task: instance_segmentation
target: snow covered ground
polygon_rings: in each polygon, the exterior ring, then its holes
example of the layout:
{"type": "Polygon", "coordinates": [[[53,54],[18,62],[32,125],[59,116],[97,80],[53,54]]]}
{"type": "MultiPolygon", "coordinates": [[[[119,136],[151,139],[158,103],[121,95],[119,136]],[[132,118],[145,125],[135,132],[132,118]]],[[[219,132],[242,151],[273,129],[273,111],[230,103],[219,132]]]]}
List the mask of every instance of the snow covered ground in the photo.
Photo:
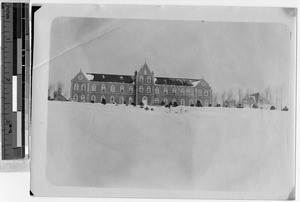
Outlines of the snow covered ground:
{"type": "Polygon", "coordinates": [[[155,111],[147,111],[138,107],[121,105],[101,104],[48,101],[47,165],[47,178],[51,184],[66,186],[80,186],[126,188],[159,189],[179,189],[203,191],[221,191],[274,194],[286,199],[294,186],[294,150],[294,125],[293,113],[289,112],[254,109],[220,108],[208,107],[198,108],[194,107],[176,108],[171,112],[166,107],[151,107],[155,111]]]}

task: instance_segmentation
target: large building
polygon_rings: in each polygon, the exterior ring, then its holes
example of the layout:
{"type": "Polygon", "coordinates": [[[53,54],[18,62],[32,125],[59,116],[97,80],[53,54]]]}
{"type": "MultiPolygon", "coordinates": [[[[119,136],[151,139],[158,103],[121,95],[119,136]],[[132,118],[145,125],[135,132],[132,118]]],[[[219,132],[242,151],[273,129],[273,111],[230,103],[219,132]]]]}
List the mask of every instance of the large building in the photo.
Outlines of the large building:
{"type": "Polygon", "coordinates": [[[147,105],[157,105],[172,103],[176,102],[178,105],[189,106],[200,102],[203,106],[207,106],[212,103],[212,91],[209,83],[203,79],[166,78],[168,77],[155,77],[153,71],[151,72],[146,62],[141,67],[139,71],[135,71],[134,75],[118,75],[106,74],[84,73],[81,69],[71,81],[71,100],[81,102],[101,102],[104,98],[107,103],[117,103],[121,104],[128,103],[133,103],[138,104],[143,103],[147,105]]]}

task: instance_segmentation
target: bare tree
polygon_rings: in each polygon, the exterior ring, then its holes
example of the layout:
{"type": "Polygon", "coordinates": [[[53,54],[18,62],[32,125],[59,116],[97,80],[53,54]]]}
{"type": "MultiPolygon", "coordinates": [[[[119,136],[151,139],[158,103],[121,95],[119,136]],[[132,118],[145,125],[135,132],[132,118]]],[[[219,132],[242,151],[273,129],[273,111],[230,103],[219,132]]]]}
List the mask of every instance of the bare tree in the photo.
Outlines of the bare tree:
{"type": "Polygon", "coordinates": [[[63,82],[59,81],[57,84],[57,90],[56,90],[58,94],[61,94],[64,86],[63,82]]]}
{"type": "Polygon", "coordinates": [[[244,93],[242,89],[239,89],[238,92],[238,98],[239,100],[237,101],[241,102],[244,97],[244,93]]]}
{"type": "Polygon", "coordinates": [[[48,99],[54,98],[53,97],[53,95],[55,88],[53,84],[49,84],[48,89],[48,99]]]}
{"type": "Polygon", "coordinates": [[[214,107],[217,103],[218,105],[218,97],[219,97],[217,92],[213,91],[212,96],[213,105],[214,107]]]}
{"type": "Polygon", "coordinates": [[[221,95],[222,102],[224,102],[226,99],[226,91],[224,91],[221,95]]]}
{"type": "Polygon", "coordinates": [[[233,98],[234,94],[232,89],[230,89],[227,94],[227,99],[229,100],[233,98]]]}

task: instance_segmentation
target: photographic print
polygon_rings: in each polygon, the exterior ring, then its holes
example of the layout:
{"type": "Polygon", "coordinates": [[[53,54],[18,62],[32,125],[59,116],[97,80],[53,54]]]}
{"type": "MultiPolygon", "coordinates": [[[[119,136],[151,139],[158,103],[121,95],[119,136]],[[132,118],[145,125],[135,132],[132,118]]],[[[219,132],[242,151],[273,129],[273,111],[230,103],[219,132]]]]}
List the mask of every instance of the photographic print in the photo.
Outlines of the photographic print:
{"type": "MultiPolygon", "coordinates": [[[[54,19],[51,23],[47,86],[48,90],[47,97],[47,121],[45,141],[45,177],[50,186],[78,188],[93,188],[143,191],[154,192],[153,197],[168,197],[240,199],[294,199],[295,173],[295,66],[293,66],[295,30],[282,23],[266,22],[245,22],[194,20],[175,18],[164,19],[136,18],[62,16],[54,19]],[[182,192],[187,194],[177,195],[157,195],[156,192],[182,192]]],[[[294,9],[277,8],[277,11],[294,23],[296,14],[294,9]]],[[[176,7],[171,7],[168,13],[176,12],[176,7]]],[[[259,8],[247,8],[250,13],[259,8]]],[[[265,8],[266,14],[271,9],[265,8]]]]}

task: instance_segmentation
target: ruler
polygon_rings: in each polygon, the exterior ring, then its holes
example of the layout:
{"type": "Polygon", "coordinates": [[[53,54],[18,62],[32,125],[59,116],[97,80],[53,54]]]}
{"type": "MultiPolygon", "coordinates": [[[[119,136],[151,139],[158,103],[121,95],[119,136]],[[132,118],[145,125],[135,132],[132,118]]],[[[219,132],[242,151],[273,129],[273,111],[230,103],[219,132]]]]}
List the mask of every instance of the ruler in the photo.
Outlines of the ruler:
{"type": "Polygon", "coordinates": [[[30,70],[29,29],[29,3],[7,3],[3,2],[1,5],[1,23],[2,36],[1,40],[2,54],[2,74],[1,78],[2,114],[2,160],[17,159],[22,159],[28,156],[28,132],[29,126],[28,122],[29,118],[29,82],[30,70]]]}

